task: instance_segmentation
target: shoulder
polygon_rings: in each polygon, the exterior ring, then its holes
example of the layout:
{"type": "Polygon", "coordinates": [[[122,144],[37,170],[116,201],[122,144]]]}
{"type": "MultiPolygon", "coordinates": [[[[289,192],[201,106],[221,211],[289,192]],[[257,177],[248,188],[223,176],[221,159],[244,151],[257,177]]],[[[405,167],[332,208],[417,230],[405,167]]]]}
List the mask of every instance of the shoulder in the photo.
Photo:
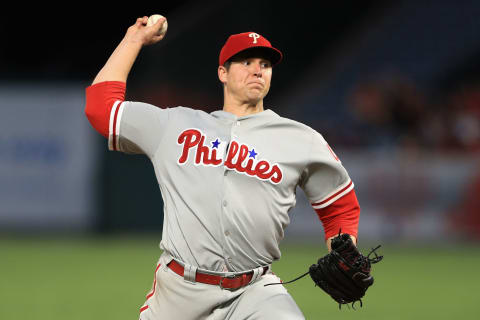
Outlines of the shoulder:
{"type": "Polygon", "coordinates": [[[317,137],[323,139],[322,135],[318,131],[307,125],[301,122],[275,114],[276,115],[275,119],[274,124],[281,126],[296,133],[304,136],[308,139],[313,140],[317,137]]]}
{"type": "Polygon", "coordinates": [[[191,107],[177,106],[175,107],[167,107],[167,108],[172,114],[181,116],[185,116],[195,118],[208,118],[212,117],[210,114],[202,110],[196,109],[191,107]]]}

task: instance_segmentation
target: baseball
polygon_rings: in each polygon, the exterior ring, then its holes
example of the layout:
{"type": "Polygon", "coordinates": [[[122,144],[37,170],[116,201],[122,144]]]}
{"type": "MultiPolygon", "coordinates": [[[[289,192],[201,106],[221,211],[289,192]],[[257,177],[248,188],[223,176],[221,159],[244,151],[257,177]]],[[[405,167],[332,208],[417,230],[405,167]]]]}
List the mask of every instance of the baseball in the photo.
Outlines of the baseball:
{"type": "MultiPolygon", "coordinates": [[[[159,14],[156,14],[152,15],[148,18],[147,25],[148,26],[154,25],[159,19],[163,17],[163,16],[159,14]]],[[[161,29],[159,30],[158,35],[163,35],[167,32],[168,24],[166,20],[165,21],[161,29]]]]}

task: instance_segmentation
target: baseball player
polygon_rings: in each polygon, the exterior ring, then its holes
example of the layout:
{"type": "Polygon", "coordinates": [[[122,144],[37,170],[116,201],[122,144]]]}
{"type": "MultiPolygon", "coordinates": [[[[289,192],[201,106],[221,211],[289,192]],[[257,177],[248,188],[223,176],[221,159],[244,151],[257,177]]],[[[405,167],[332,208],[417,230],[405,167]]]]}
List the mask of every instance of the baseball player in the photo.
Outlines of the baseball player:
{"type": "Polygon", "coordinates": [[[219,56],[218,77],[223,86],[224,102],[223,109],[210,113],[185,107],[161,108],[145,103],[124,101],[127,76],[142,47],[163,40],[157,33],[166,19],[162,18],[155,24],[147,27],[147,17],[141,17],[129,28],[121,42],[86,91],[86,114],[93,127],[107,139],[109,150],[145,154],[152,161],[164,204],[164,223],[160,246],[163,251],[156,266],[153,286],[140,310],[140,319],[304,319],[301,311],[283,285],[264,286],[281,281],[271,270],[271,263],[280,258],[279,244],[290,221],[288,212],[296,203],[295,193],[297,185],[303,189],[323,223],[327,244],[340,231],[356,237],[360,210],[351,180],[338,158],[321,135],[310,127],[282,117],[264,106],[263,101],[269,90],[272,76],[272,68],[282,60],[282,53],[260,34],[249,32],[231,35],[221,49],[219,56]]]}

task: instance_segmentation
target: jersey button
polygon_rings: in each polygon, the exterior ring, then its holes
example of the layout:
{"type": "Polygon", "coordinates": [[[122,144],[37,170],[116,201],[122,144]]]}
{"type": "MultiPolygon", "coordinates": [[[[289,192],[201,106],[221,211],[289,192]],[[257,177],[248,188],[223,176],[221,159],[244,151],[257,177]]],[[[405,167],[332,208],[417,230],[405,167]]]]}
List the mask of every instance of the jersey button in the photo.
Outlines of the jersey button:
{"type": "Polygon", "coordinates": [[[226,207],[227,206],[227,202],[225,199],[223,202],[223,206],[226,207]]]}
{"type": "Polygon", "coordinates": [[[227,232],[226,230],[224,234],[226,235],[224,236],[229,236],[230,234],[231,233],[227,230],[227,232]]]}

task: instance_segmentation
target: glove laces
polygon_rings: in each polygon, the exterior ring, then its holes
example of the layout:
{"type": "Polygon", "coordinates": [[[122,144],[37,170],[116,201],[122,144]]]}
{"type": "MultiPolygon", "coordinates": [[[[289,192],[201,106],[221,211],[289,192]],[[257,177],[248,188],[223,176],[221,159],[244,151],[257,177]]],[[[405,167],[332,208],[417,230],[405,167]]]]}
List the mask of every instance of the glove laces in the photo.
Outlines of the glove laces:
{"type": "Polygon", "coordinates": [[[371,250],[367,256],[366,256],[368,260],[371,264],[374,264],[380,262],[383,258],[382,254],[381,256],[377,255],[376,250],[380,248],[381,246],[382,245],[378,245],[377,247],[371,249],[371,250]],[[374,258],[370,258],[370,255],[373,254],[376,256],[374,258]]]}
{"type": "Polygon", "coordinates": [[[284,284],[288,284],[296,281],[304,277],[310,273],[308,272],[306,272],[306,273],[294,279],[287,282],[282,282],[266,284],[265,283],[264,287],[266,286],[273,285],[284,284]]]}

